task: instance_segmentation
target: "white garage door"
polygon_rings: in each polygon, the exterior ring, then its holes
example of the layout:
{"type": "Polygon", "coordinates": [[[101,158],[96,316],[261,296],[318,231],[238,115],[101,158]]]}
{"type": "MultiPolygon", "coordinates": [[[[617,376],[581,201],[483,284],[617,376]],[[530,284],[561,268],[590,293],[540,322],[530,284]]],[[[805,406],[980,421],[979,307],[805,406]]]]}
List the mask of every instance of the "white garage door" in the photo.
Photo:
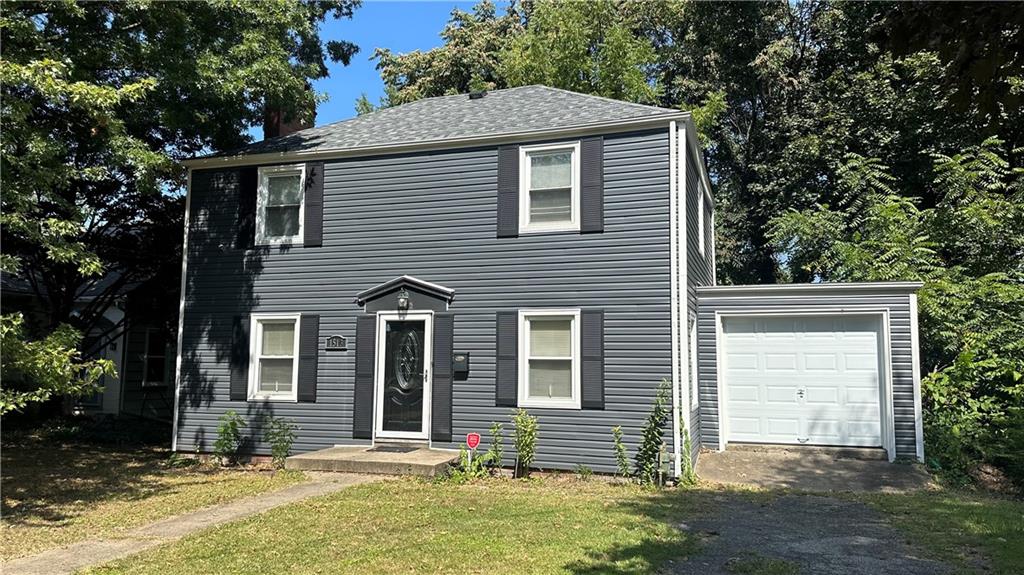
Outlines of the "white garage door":
{"type": "Polygon", "coordinates": [[[723,351],[726,439],[732,442],[785,443],[848,446],[882,446],[880,390],[880,319],[876,316],[835,316],[794,317],[723,318],[723,351]]]}

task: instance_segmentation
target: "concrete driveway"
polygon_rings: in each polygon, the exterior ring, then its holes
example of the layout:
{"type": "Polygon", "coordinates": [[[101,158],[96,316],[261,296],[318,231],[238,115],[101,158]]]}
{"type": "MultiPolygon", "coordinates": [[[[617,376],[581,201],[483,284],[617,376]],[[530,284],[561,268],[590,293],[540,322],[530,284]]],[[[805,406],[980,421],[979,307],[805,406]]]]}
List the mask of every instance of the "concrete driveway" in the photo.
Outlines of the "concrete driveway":
{"type": "Polygon", "coordinates": [[[785,488],[814,492],[844,491],[867,492],[899,492],[927,488],[931,477],[917,464],[888,462],[881,450],[839,449],[804,447],[762,446],[730,446],[724,452],[703,452],[698,459],[697,472],[702,480],[724,484],[754,486],[764,488],[785,488]]]}

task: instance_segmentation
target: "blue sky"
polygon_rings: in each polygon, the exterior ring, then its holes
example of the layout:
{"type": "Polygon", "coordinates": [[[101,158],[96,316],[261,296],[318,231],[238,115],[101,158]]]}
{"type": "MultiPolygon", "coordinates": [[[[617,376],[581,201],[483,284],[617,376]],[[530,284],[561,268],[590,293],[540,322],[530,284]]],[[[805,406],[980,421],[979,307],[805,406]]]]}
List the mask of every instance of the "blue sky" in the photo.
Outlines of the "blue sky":
{"type": "MultiPolygon", "coordinates": [[[[447,22],[453,7],[469,11],[476,2],[446,0],[407,2],[394,2],[369,0],[356,10],[351,20],[327,20],[321,30],[321,40],[343,39],[354,43],[360,47],[349,66],[330,64],[330,76],[314,84],[316,91],[328,93],[329,100],[318,107],[316,125],[321,125],[353,117],[355,100],[364,92],[375,105],[383,94],[383,84],[371,58],[376,47],[388,48],[394,52],[408,52],[414,50],[428,50],[441,44],[440,33],[447,22]]],[[[262,127],[255,127],[250,131],[256,139],[262,138],[262,127]]]]}

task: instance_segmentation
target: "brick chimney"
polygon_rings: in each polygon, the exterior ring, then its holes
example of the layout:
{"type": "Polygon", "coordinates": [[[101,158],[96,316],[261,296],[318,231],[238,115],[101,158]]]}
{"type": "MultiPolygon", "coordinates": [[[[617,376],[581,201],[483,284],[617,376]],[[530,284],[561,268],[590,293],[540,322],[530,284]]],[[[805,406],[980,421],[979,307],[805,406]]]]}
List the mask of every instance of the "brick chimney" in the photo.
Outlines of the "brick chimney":
{"type": "Polygon", "coordinates": [[[315,110],[309,120],[304,122],[297,118],[293,118],[283,112],[281,108],[268,106],[265,110],[263,127],[264,139],[268,139],[288,135],[307,128],[313,127],[315,120],[315,110]]]}

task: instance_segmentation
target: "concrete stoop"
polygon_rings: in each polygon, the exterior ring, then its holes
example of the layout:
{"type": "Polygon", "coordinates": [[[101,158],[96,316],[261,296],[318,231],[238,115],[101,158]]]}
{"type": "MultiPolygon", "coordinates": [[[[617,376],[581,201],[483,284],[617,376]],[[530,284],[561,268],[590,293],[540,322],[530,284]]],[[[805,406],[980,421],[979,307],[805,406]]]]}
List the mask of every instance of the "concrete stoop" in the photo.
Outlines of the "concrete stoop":
{"type": "Polygon", "coordinates": [[[432,477],[443,473],[448,466],[457,460],[459,453],[449,450],[430,449],[425,446],[413,445],[407,446],[390,444],[373,446],[340,446],[292,456],[286,460],[286,468],[304,471],[321,471],[355,473],[382,475],[411,475],[432,477]]]}

